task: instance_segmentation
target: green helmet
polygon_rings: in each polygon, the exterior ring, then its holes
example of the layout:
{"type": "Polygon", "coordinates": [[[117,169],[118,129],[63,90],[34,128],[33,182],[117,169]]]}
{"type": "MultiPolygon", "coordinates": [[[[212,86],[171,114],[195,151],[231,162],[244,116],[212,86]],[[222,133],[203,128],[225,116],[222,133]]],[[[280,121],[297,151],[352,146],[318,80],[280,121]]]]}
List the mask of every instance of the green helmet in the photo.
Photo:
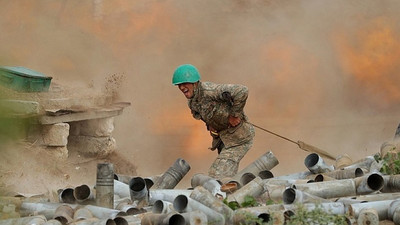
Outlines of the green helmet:
{"type": "Polygon", "coordinates": [[[172,84],[175,85],[181,84],[184,83],[194,83],[200,80],[201,78],[197,68],[192,65],[188,64],[182,64],[184,65],[180,65],[175,71],[172,78],[172,84]]]}

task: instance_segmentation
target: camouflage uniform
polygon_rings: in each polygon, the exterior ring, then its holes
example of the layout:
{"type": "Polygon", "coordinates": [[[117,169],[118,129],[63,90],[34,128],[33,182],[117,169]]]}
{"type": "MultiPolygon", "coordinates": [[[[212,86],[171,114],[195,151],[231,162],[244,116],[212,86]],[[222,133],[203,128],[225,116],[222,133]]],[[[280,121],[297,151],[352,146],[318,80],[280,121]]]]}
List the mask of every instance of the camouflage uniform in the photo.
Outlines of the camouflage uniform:
{"type": "Polygon", "coordinates": [[[251,147],[253,143],[254,131],[254,127],[250,124],[245,122],[247,118],[243,111],[248,95],[248,88],[242,85],[226,84],[217,84],[209,82],[199,82],[194,91],[194,97],[188,100],[188,104],[194,118],[203,120],[209,130],[215,129],[223,145],[218,156],[209,169],[209,176],[217,178],[231,177],[237,173],[240,161],[251,147]],[[235,127],[231,127],[228,120],[229,116],[240,117],[242,122],[235,127]],[[226,93],[229,93],[230,99],[226,99],[226,93]]]}

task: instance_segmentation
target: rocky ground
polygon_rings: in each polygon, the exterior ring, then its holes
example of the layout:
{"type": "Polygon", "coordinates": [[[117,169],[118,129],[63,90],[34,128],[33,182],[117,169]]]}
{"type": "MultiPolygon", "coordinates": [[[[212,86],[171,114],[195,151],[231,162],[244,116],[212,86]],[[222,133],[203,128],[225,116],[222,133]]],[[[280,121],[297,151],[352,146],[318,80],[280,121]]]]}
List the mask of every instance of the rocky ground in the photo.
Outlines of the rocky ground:
{"type": "Polygon", "coordinates": [[[0,192],[6,195],[21,194],[26,196],[35,195],[45,195],[54,200],[57,200],[57,190],[69,187],[74,187],[83,184],[94,186],[96,179],[97,163],[108,162],[112,162],[116,173],[136,175],[136,166],[119,155],[116,151],[104,159],[83,157],[78,152],[70,152],[67,159],[60,158],[45,148],[26,141],[19,141],[19,142],[3,146],[0,153],[0,192]]]}

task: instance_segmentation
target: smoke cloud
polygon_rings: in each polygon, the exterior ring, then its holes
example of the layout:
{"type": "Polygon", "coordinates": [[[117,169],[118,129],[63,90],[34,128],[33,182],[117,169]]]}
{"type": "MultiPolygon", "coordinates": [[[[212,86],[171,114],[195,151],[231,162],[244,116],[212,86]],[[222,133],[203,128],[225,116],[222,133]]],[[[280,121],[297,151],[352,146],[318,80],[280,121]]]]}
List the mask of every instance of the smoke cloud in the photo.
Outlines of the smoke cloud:
{"type": "MultiPolygon", "coordinates": [[[[189,1],[167,0],[128,1],[120,0],[109,1],[95,0],[91,1],[69,0],[54,1],[48,0],[20,0],[16,1],[0,1],[0,53],[0,61],[3,65],[28,67],[54,77],[52,82],[80,86],[84,88],[101,86],[108,77],[114,74],[121,74],[124,78],[118,93],[119,101],[128,101],[133,104],[116,119],[115,134],[120,153],[138,165],[138,172],[142,177],[162,173],[178,158],[184,158],[192,166],[191,173],[205,173],[217,154],[208,150],[211,140],[203,123],[192,119],[184,97],[171,83],[171,77],[174,70],[179,64],[190,63],[198,67],[203,80],[219,83],[240,83],[249,87],[250,93],[245,111],[253,123],[296,141],[300,140],[316,146],[334,154],[348,154],[355,160],[378,152],[381,144],[388,139],[392,138],[399,122],[400,91],[398,87],[400,66],[397,62],[400,55],[400,2],[395,0],[376,1],[368,0],[344,1],[289,1],[255,0],[189,1]]],[[[272,172],[277,175],[306,170],[303,162],[308,153],[301,150],[294,144],[257,129],[255,144],[241,164],[241,169],[268,150],[272,151],[281,162],[272,172]]]]}

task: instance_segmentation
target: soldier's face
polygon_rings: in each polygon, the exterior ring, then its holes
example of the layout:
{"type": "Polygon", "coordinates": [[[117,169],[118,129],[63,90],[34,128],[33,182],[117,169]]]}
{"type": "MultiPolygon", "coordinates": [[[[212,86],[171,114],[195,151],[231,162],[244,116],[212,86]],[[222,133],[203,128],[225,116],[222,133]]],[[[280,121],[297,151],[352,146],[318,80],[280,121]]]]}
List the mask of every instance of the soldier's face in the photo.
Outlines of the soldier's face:
{"type": "Polygon", "coordinates": [[[192,83],[181,83],[183,84],[178,84],[178,87],[181,92],[182,90],[182,92],[185,96],[188,99],[192,98],[194,95],[194,84],[192,83]]]}

